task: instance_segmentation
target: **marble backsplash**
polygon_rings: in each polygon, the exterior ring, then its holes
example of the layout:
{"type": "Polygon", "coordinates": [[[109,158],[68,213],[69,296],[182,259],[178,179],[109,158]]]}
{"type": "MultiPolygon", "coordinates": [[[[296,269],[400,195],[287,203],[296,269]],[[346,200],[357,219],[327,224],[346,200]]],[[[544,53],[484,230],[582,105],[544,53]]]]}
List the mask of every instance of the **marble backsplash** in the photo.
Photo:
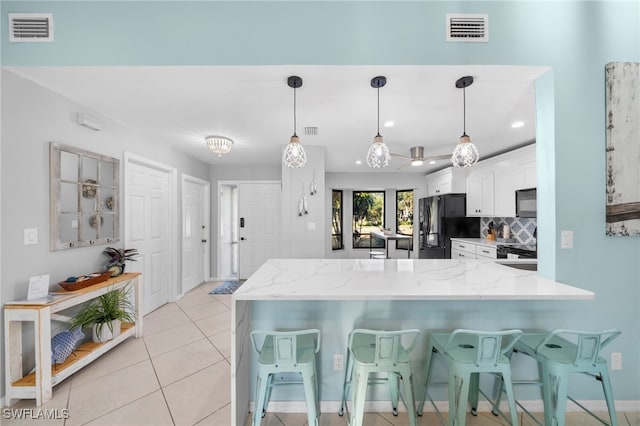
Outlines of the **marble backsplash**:
{"type": "Polygon", "coordinates": [[[502,225],[509,225],[511,232],[511,238],[516,240],[514,241],[518,243],[528,245],[536,245],[536,239],[534,236],[537,226],[536,218],[500,217],[481,217],[481,238],[487,238],[488,224],[493,221],[494,229],[501,229],[502,225]]]}

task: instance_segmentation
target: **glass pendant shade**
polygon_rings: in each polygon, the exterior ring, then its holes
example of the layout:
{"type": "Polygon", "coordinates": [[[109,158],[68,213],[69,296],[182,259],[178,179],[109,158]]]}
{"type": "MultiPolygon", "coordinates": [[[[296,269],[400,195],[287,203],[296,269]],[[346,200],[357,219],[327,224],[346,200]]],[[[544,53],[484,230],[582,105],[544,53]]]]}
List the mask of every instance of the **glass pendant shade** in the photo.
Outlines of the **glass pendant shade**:
{"type": "Polygon", "coordinates": [[[283,166],[290,168],[301,168],[305,165],[307,160],[306,153],[300,142],[300,138],[296,134],[297,121],[296,112],[296,89],[302,86],[302,78],[295,76],[290,76],[287,80],[288,86],[294,89],[293,92],[293,133],[287,146],[286,146],[282,156],[282,160],[283,166]]]}
{"type": "Polygon", "coordinates": [[[390,153],[388,148],[384,142],[383,138],[380,134],[380,88],[385,86],[386,82],[386,77],[382,76],[376,76],[371,81],[371,87],[377,89],[377,133],[372,144],[369,148],[367,154],[367,163],[370,168],[382,168],[388,166],[390,159],[390,153]]]}
{"type": "Polygon", "coordinates": [[[388,148],[384,142],[382,137],[379,133],[374,137],[374,141],[369,148],[367,155],[367,163],[369,167],[374,168],[379,168],[386,167],[389,163],[390,157],[390,153],[388,148]]]}
{"type": "Polygon", "coordinates": [[[452,154],[451,161],[454,167],[459,168],[472,166],[478,162],[479,158],[479,153],[475,145],[471,141],[470,137],[466,133],[466,87],[469,87],[474,81],[473,77],[469,76],[464,76],[457,80],[455,86],[463,90],[463,133],[452,154]]]}
{"type": "Polygon", "coordinates": [[[231,139],[225,137],[215,136],[210,136],[205,138],[208,148],[220,158],[223,156],[221,155],[228,153],[231,149],[233,142],[231,139]]]}
{"type": "Polygon", "coordinates": [[[307,160],[305,151],[303,147],[299,142],[300,138],[294,134],[291,138],[289,143],[286,147],[283,153],[282,161],[284,166],[291,168],[300,168],[305,165],[307,160]]]}
{"type": "Polygon", "coordinates": [[[468,135],[463,134],[460,139],[453,152],[451,159],[453,166],[458,168],[467,167],[471,166],[477,163],[479,159],[479,153],[477,149],[473,143],[468,135]]]}

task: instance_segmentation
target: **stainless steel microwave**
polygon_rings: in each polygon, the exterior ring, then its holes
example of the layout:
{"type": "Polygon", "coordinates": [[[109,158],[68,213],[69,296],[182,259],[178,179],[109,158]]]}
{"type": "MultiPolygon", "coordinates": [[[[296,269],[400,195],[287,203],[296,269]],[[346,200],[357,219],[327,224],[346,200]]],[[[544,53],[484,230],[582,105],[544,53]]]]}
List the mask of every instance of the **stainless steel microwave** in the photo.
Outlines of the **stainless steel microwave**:
{"type": "Polygon", "coordinates": [[[516,217],[529,218],[535,218],[537,215],[537,203],[536,188],[529,188],[531,189],[516,190],[515,194],[516,206],[516,217]]]}

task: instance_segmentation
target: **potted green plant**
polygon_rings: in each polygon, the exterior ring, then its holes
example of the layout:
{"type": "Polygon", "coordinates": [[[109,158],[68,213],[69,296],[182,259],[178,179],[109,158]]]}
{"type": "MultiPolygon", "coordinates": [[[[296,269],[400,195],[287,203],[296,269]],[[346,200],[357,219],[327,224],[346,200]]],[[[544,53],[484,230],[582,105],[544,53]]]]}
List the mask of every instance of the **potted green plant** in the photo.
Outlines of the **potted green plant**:
{"type": "Polygon", "coordinates": [[[119,275],[123,273],[125,268],[125,261],[136,261],[135,257],[139,255],[137,249],[126,249],[120,248],[108,247],[102,252],[106,255],[110,257],[106,264],[106,270],[111,272],[111,276],[114,277],[119,275]]]}
{"type": "Polygon", "coordinates": [[[84,305],[82,309],[72,317],[69,327],[71,330],[91,326],[93,330],[93,342],[104,342],[120,335],[120,322],[134,322],[135,318],[133,306],[128,296],[128,287],[112,290],[104,294],[84,305]]]}

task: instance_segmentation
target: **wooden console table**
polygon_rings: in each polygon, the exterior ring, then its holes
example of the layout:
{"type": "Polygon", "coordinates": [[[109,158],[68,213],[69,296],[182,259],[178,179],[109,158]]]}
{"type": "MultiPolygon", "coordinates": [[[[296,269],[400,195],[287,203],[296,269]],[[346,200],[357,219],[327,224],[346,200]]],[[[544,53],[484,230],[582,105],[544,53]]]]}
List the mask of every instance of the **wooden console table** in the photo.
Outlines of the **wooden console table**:
{"type": "Polygon", "coordinates": [[[51,400],[53,387],[68,377],[131,336],[142,337],[142,282],[140,273],[126,273],[101,283],[73,292],[69,292],[69,296],[63,296],[47,304],[28,304],[24,301],[8,302],[4,307],[5,363],[5,394],[7,406],[11,406],[17,399],[36,399],[37,407],[51,400]],[[112,290],[128,286],[132,286],[135,323],[122,323],[120,336],[106,342],[96,343],[91,341],[81,344],[62,364],[51,365],[51,321],[67,322],[70,318],[56,313],[96,298],[112,290]],[[33,322],[35,338],[35,370],[29,374],[23,376],[23,353],[22,322],[33,322]]]}

